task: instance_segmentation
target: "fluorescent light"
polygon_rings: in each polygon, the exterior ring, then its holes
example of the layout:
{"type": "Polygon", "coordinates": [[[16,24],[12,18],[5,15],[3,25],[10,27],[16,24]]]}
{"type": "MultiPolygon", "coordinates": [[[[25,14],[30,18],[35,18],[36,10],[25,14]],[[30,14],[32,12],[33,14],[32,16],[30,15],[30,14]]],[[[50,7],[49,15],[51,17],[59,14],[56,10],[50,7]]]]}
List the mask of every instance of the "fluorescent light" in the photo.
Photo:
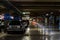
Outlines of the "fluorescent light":
{"type": "Polygon", "coordinates": [[[24,11],[23,14],[26,14],[24,11]]]}
{"type": "Polygon", "coordinates": [[[47,17],[49,14],[46,14],[47,17]]]}
{"type": "Polygon", "coordinates": [[[23,14],[30,14],[30,12],[23,12],[23,14]]]}

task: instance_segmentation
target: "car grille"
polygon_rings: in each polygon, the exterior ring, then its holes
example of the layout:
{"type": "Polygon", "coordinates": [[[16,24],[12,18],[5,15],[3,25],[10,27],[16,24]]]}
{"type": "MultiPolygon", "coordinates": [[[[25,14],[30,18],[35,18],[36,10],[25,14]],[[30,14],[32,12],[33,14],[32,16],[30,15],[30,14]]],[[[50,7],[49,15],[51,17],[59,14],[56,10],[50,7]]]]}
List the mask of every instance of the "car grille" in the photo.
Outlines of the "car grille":
{"type": "Polygon", "coordinates": [[[20,28],[20,26],[14,25],[13,26],[9,26],[9,28],[15,29],[20,28]]]}

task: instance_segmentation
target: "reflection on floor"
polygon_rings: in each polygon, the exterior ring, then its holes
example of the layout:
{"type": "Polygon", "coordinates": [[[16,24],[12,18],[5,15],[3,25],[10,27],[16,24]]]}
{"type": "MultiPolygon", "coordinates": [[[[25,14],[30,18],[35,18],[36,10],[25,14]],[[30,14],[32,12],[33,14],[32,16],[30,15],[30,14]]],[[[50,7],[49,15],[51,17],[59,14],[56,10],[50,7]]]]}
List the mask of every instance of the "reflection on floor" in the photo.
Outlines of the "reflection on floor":
{"type": "Polygon", "coordinates": [[[55,35],[42,35],[43,34],[43,30],[42,30],[42,33],[41,30],[39,31],[39,29],[36,27],[33,28],[31,27],[27,29],[26,33],[24,35],[21,35],[21,34],[8,34],[0,38],[0,40],[60,40],[60,34],[55,34],[55,35]],[[41,34],[40,34],[41,33],[41,34]]]}

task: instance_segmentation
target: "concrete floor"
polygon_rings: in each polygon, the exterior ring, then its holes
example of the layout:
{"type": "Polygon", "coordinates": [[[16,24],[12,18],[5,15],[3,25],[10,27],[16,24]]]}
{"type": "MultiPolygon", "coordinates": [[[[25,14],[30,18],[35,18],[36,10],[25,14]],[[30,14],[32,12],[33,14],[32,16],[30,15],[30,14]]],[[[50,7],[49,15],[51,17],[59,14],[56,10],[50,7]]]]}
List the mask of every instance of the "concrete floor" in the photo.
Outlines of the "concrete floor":
{"type": "Polygon", "coordinates": [[[30,29],[29,27],[24,35],[18,34],[10,34],[0,33],[0,40],[60,40],[60,36],[59,31],[56,35],[56,33],[53,35],[43,35],[43,31],[42,31],[36,27],[32,28],[34,27],[30,27],[30,29]]]}

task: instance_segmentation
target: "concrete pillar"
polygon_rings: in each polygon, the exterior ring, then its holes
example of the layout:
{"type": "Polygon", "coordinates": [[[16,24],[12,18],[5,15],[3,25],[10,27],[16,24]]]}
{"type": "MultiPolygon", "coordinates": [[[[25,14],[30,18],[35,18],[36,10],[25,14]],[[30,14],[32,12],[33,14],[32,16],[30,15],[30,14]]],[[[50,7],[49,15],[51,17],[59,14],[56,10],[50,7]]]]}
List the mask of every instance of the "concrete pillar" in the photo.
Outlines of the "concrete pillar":
{"type": "Polygon", "coordinates": [[[45,18],[45,25],[47,25],[48,20],[49,19],[45,18]]]}
{"type": "Polygon", "coordinates": [[[59,17],[59,31],[60,29],[60,15],[59,17]]]}

